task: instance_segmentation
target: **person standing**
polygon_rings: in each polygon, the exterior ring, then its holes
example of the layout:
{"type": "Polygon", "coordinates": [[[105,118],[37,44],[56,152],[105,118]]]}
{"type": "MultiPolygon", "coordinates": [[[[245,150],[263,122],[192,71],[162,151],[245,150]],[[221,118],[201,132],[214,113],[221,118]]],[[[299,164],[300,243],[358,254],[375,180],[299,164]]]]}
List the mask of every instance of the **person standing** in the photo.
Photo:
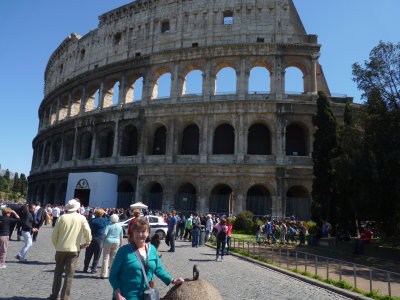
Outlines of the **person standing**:
{"type": "Polygon", "coordinates": [[[177,220],[175,216],[176,215],[176,211],[174,209],[171,213],[171,217],[169,218],[167,223],[168,225],[167,237],[169,241],[170,245],[170,250],[167,251],[169,252],[175,252],[175,235],[177,223],[177,220]]]}
{"type": "Polygon", "coordinates": [[[226,250],[226,254],[230,254],[231,250],[231,239],[232,231],[233,227],[231,222],[231,218],[227,218],[226,221],[227,230],[226,235],[226,244],[227,248],[226,250]]]}
{"type": "Polygon", "coordinates": [[[197,211],[194,215],[192,222],[192,247],[196,247],[197,248],[199,244],[199,237],[200,231],[201,221],[199,217],[197,211]]]}
{"type": "Polygon", "coordinates": [[[18,222],[20,221],[20,217],[18,215],[15,211],[8,207],[5,207],[2,211],[2,216],[0,216],[0,269],[6,268],[5,260],[7,252],[9,241],[9,233],[10,227],[14,225],[18,222]],[[14,218],[9,217],[11,216],[12,214],[14,218]]]}
{"type": "Polygon", "coordinates": [[[103,246],[105,229],[109,223],[108,219],[104,217],[105,213],[104,209],[97,209],[95,213],[95,218],[89,220],[89,225],[91,230],[92,238],[90,245],[86,248],[85,252],[84,267],[83,272],[86,273],[88,272],[89,264],[93,256],[93,260],[91,268],[91,273],[93,274],[97,273],[97,267],[101,254],[103,246]]]}
{"type": "Polygon", "coordinates": [[[109,266],[113,264],[114,257],[119,247],[121,247],[123,243],[123,230],[121,225],[117,223],[119,220],[118,214],[113,214],[110,218],[111,224],[108,225],[105,230],[104,236],[103,259],[101,273],[100,278],[103,279],[108,278],[108,272],[109,266]]]}
{"type": "Polygon", "coordinates": [[[52,288],[52,292],[48,300],[55,300],[59,299],[60,288],[61,290],[61,300],[69,300],[73,278],[75,273],[76,265],[78,260],[80,249],[90,244],[92,238],[89,225],[85,217],[79,214],[80,203],[76,199],[68,200],[68,203],[66,207],[67,213],[62,215],[55,225],[52,235],[52,241],[53,245],[56,250],[55,258],[56,264],[52,288]],[[61,287],[62,278],[65,271],[65,278],[62,290],[61,287]],[[86,244],[81,245],[82,234],[85,238],[86,244]]]}
{"type": "Polygon", "coordinates": [[[206,233],[205,240],[206,242],[210,240],[210,238],[213,228],[213,221],[210,214],[208,214],[207,217],[205,233],[206,233]]]}
{"type": "Polygon", "coordinates": [[[47,218],[47,213],[45,209],[41,207],[41,203],[40,202],[36,202],[36,205],[34,213],[34,228],[37,228],[38,230],[33,232],[33,242],[35,242],[37,238],[38,232],[40,228],[46,220],[47,218]]]}
{"type": "Polygon", "coordinates": [[[21,212],[22,212],[21,216],[22,226],[22,235],[24,239],[24,245],[17,255],[16,258],[21,262],[27,263],[26,255],[29,249],[32,245],[32,232],[36,232],[40,229],[34,227],[34,213],[36,206],[33,204],[29,204],[29,207],[25,206],[22,207],[21,212]]]}
{"type": "Polygon", "coordinates": [[[54,206],[52,209],[52,226],[54,229],[57,220],[60,216],[60,208],[58,206],[54,206]]]}
{"type": "Polygon", "coordinates": [[[221,260],[222,263],[224,254],[226,241],[226,235],[228,228],[226,225],[226,220],[225,218],[221,218],[219,223],[214,226],[214,227],[217,231],[216,237],[217,241],[216,256],[216,261],[218,261],[219,259],[219,254],[221,255],[220,262],[221,260]]]}

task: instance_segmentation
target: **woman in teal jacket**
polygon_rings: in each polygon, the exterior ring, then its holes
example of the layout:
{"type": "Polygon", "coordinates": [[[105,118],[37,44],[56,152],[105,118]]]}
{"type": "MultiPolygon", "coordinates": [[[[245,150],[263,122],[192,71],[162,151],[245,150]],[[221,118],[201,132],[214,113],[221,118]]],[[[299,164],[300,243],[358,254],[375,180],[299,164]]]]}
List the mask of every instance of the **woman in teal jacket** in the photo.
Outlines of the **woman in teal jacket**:
{"type": "Polygon", "coordinates": [[[132,225],[131,239],[132,243],[119,248],[111,268],[109,276],[109,281],[113,288],[115,300],[141,300],[144,296],[144,292],[147,287],[142,271],[141,264],[134,251],[138,251],[142,259],[143,264],[145,268],[147,277],[149,281],[154,279],[154,274],[159,278],[167,285],[171,283],[176,284],[180,284],[185,281],[181,278],[175,279],[170,276],[163,267],[158,255],[156,248],[152,245],[145,242],[149,234],[149,224],[145,219],[140,219],[132,225]]]}

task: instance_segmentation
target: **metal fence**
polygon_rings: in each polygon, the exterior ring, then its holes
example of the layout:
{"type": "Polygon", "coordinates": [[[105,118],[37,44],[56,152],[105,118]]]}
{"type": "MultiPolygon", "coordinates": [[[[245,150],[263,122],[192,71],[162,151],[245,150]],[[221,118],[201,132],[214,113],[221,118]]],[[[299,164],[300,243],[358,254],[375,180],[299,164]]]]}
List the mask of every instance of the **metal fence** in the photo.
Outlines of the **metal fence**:
{"type": "Polygon", "coordinates": [[[291,269],[296,269],[300,271],[308,272],[314,275],[318,275],[325,279],[331,279],[337,281],[345,281],[354,287],[362,290],[371,292],[376,291],[383,295],[400,297],[400,273],[393,272],[377,268],[317,255],[296,250],[284,249],[280,247],[269,247],[266,245],[242,240],[233,237],[230,245],[237,250],[244,251],[253,256],[262,258],[284,268],[291,269]]]}

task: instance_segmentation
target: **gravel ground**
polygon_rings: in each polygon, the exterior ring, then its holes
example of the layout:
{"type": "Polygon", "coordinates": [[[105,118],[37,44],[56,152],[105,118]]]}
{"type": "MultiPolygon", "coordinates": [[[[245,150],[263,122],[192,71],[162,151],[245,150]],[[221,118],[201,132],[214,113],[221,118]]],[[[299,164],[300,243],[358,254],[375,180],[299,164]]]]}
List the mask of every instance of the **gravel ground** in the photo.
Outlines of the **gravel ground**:
{"type": "MultiPolygon", "coordinates": [[[[262,266],[256,265],[233,256],[226,256],[224,262],[215,262],[215,249],[207,247],[192,248],[189,242],[177,241],[176,253],[169,253],[166,244],[162,241],[160,249],[164,266],[169,273],[175,277],[191,278],[193,265],[197,264],[200,271],[200,278],[207,280],[217,288],[225,300],[254,299],[316,299],[320,300],[327,299],[349,299],[333,292],[312,285],[262,266]]],[[[27,257],[30,263],[26,264],[19,263],[14,257],[23,245],[22,241],[10,241],[7,258],[7,269],[0,269],[0,299],[31,299],[35,300],[44,299],[50,295],[54,268],[54,257],[55,251],[52,246],[50,236],[53,229],[48,225],[41,228],[37,241],[29,251],[27,257]]],[[[107,280],[98,279],[98,274],[94,275],[77,272],[73,283],[72,300],[111,300],[112,289],[107,280]]],[[[162,296],[170,289],[157,279],[156,285],[162,296]]],[[[84,252],[82,252],[77,269],[82,271],[84,252]]],[[[16,239],[15,232],[12,239],[16,239]]]]}

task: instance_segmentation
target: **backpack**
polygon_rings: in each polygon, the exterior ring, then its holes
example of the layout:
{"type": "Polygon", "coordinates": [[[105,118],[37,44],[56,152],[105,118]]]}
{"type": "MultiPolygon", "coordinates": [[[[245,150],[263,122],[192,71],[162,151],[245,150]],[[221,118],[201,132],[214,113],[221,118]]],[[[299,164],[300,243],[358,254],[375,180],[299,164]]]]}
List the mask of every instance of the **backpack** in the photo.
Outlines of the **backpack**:
{"type": "Polygon", "coordinates": [[[195,229],[199,229],[201,224],[200,220],[197,216],[195,219],[194,217],[192,224],[193,222],[193,228],[195,229]]]}
{"type": "Polygon", "coordinates": [[[226,238],[226,232],[224,231],[222,226],[220,225],[219,225],[221,229],[217,234],[217,240],[225,240],[226,238]]]}
{"type": "Polygon", "coordinates": [[[190,217],[187,221],[187,229],[191,230],[193,226],[192,225],[192,220],[190,217]]]}

